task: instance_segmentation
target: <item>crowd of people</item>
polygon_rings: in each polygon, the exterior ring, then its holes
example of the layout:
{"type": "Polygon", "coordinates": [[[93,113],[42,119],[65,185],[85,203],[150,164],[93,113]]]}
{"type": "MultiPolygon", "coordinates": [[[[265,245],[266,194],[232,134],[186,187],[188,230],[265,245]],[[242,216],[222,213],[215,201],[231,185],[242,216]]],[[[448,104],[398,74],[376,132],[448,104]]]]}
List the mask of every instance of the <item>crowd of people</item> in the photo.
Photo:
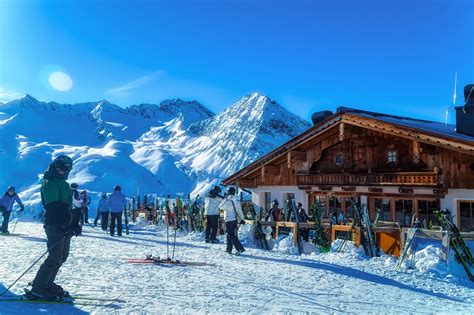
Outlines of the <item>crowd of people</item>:
{"type": "MultiPolygon", "coordinates": [[[[45,210],[43,219],[45,232],[47,239],[48,256],[38,270],[32,284],[31,290],[27,291],[27,297],[35,299],[50,300],[61,299],[68,294],[62,287],[55,283],[56,275],[69,256],[71,237],[81,235],[83,225],[89,223],[89,210],[91,206],[91,198],[86,190],[79,191],[79,185],[75,183],[69,184],[67,180],[74,164],[70,157],[63,155],[55,158],[44,174],[41,189],[41,201],[45,210]]],[[[177,228],[178,214],[178,208],[188,212],[188,219],[196,211],[200,212],[204,207],[205,225],[205,242],[213,244],[219,243],[217,236],[220,229],[222,211],[225,224],[226,242],[226,251],[230,254],[235,250],[236,255],[243,253],[245,249],[239,240],[237,233],[240,224],[245,224],[245,217],[242,204],[236,194],[236,189],[230,186],[223,196],[220,186],[216,186],[211,189],[203,200],[198,195],[194,203],[185,205],[178,197],[175,201],[168,195],[164,206],[166,210],[165,218],[167,225],[177,228]]],[[[110,194],[103,192],[97,204],[97,213],[93,223],[96,227],[100,219],[102,229],[114,237],[116,229],[118,237],[123,235],[122,219],[127,208],[127,200],[120,186],[116,185],[110,194]]],[[[9,234],[8,225],[11,213],[15,202],[20,206],[19,214],[24,210],[24,206],[14,187],[10,186],[0,200],[0,210],[3,216],[2,233],[9,234]]],[[[276,199],[266,216],[266,220],[278,222],[285,219],[285,213],[279,206],[276,199]]],[[[308,217],[300,202],[297,206],[297,213],[300,222],[308,222],[308,217]]],[[[197,223],[192,220],[188,224],[188,228],[195,228],[197,223]]],[[[308,240],[308,232],[301,230],[304,239],[308,240]]]]}

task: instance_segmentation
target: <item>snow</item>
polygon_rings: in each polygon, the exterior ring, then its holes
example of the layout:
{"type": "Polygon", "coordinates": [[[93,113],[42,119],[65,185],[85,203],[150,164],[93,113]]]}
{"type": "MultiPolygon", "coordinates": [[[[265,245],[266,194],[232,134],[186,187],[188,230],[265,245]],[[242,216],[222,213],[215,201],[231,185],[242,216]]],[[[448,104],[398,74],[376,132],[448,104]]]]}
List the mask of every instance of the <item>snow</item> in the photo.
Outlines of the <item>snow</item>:
{"type": "MultiPolygon", "coordinates": [[[[312,253],[300,256],[291,253],[291,245],[287,239],[280,240],[273,251],[263,251],[252,246],[250,236],[251,226],[242,226],[239,236],[246,245],[246,252],[241,256],[227,255],[224,244],[204,244],[202,233],[178,233],[175,259],[212,263],[216,266],[190,267],[127,264],[123,258],[141,258],[148,254],[166,256],[166,230],[162,227],[148,226],[143,222],[131,229],[130,235],[114,239],[98,228],[86,226],[82,237],[73,238],[71,254],[58,275],[58,283],[73,293],[87,294],[98,297],[117,296],[123,301],[107,307],[1,303],[0,314],[75,314],[94,313],[103,314],[113,312],[122,314],[133,313],[147,314],[166,313],[253,313],[386,313],[390,314],[409,313],[461,313],[466,314],[474,312],[474,283],[452,274],[439,263],[438,249],[428,246],[417,254],[417,267],[413,270],[395,271],[396,261],[392,256],[385,256],[369,259],[349,242],[344,252],[333,252],[325,254],[312,253]]],[[[0,259],[0,289],[4,288],[14,280],[45,250],[44,235],[41,224],[32,222],[20,222],[15,232],[20,236],[3,237],[0,246],[4,259],[0,259]]],[[[7,294],[21,294],[38,269],[37,265],[7,294]]]]}

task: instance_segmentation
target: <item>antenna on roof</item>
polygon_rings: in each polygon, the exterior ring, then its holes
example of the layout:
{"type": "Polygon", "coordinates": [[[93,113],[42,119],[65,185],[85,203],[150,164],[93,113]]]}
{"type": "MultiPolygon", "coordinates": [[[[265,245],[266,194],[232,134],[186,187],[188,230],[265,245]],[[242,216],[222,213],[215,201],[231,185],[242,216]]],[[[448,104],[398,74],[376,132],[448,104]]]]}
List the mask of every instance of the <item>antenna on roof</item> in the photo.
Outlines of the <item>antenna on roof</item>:
{"type": "MultiPolygon", "coordinates": [[[[456,103],[456,93],[457,77],[457,72],[455,72],[454,88],[453,97],[453,107],[455,107],[456,103]]],[[[448,123],[448,120],[449,108],[446,109],[445,120],[445,125],[449,124],[448,123]]]]}

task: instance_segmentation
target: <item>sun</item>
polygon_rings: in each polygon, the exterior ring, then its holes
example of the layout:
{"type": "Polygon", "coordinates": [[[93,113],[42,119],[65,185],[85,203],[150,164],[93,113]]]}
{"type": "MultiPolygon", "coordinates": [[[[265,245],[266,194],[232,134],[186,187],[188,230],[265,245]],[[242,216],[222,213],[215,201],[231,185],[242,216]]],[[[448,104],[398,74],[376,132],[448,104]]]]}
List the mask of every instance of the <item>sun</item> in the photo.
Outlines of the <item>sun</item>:
{"type": "Polygon", "coordinates": [[[69,91],[73,86],[73,82],[70,76],[64,72],[60,71],[55,71],[50,74],[48,79],[50,86],[56,90],[64,92],[69,91]]]}

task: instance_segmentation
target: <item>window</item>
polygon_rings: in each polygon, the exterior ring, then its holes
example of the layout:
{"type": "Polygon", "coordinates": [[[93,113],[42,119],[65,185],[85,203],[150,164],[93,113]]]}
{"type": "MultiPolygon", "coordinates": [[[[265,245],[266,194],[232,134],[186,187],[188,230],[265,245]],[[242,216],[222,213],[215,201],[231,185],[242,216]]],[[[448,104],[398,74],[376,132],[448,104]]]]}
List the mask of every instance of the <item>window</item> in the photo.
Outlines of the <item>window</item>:
{"type": "Polygon", "coordinates": [[[435,200],[418,200],[418,217],[422,222],[422,226],[427,227],[434,225],[440,225],[439,221],[436,218],[434,214],[435,211],[439,210],[439,201],[435,200]]]}
{"type": "Polygon", "coordinates": [[[413,200],[407,200],[401,199],[403,200],[396,200],[395,205],[395,218],[398,223],[403,227],[408,227],[412,225],[413,209],[413,200]]]}
{"type": "Polygon", "coordinates": [[[322,217],[327,217],[326,208],[326,195],[316,194],[318,195],[314,195],[313,204],[313,206],[319,207],[322,217]]]}
{"type": "Polygon", "coordinates": [[[342,209],[342,197],[340,196],[331,196],[329,200],[329,212],[331,215],[335,215],[337,219],[337,216],[342,209]]]}
{"type": "Polygon", "coordinates": [[[346,197],[345,204],[345,213],[347,217],[351,218],[355,218],[354,208],[353,205],[357,206],[357,207],[361,204],[360,197],[352,196],[350,197],[346,197]]]}
{"type": "Polygon", "coordinates": [[[336,153],[335,158],[335,162],[336,166],[342,166],[344,163],[344,157],[343,153],[336,153]]]}
{"type": "Polygon", "coordinates": [[[397,151],[393,150],[389,150],[391,151],[388,151],[387,155],[387,159],[388,163],[397,163],[398,159],[397,154],[398,156],[397,151]]]}
{"type": "Polygon", "coordinates": [[[460,201],[458,204],[459,213],[460,217],[461,231],[473,231],[474,229],[474,201],[460,201]]]}
{"type": "Polygon", "coordinates": [[[269,211],[270,210],[272,206],[271,194],[272,193],[268,192],[263,193],[265,194],[265,213],[269,211]]]}
{"type": "Polygon", "coordinates": [[[376,198],[375,201],[375,205],[376,211],[378,210],[380,211],[380,215],[379,220],[382,221],[387,221],[391,222],[393,220],[391,212],[390,199],[382,199],[376,198]]]}

